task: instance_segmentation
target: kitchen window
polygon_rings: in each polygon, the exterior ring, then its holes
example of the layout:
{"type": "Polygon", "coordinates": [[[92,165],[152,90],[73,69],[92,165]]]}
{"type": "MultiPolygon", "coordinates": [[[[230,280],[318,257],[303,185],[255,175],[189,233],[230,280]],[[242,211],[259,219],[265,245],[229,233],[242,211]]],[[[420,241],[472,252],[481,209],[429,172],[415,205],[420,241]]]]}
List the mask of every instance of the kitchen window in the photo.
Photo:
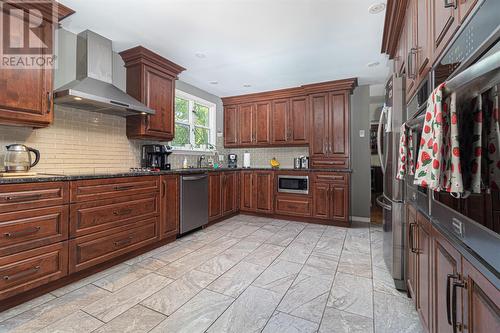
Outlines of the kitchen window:
{"type": "Polygon", "coordinates": [[[215,118],[216,106],[212,103],[197,97],[178,90],[175,91],[175,137],[171,144],[175,150],[206,151],[211,150],[215,145],[215,139],[216,125],[215,118]]]}

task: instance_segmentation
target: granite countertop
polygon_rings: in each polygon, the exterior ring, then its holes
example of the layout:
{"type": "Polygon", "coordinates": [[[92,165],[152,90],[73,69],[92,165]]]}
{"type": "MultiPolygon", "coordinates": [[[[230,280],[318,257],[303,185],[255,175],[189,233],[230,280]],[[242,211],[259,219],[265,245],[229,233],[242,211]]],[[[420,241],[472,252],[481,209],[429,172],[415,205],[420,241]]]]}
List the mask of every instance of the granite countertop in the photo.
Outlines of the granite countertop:
{"type": "Polygon", "coordinates": [[[134,171],[124,172],[106,173],[84,174],[45,174],[41,173],[34,176],[18,177],[0,177],[0,184],[32,183],[39,182],[66,181],[94,179],[146,176],[154,176],[168,174],[190,174],[208,172],[237,171],[245,170],[264,171],[275,171],[298,172],[336,172],[351,173],[353,170],[345,169],[305,169],[283,168],[275,169],[268,167],[240,168],[225,168],[199,168],[177,169],[153,172],[143,171],[134,171]]]}

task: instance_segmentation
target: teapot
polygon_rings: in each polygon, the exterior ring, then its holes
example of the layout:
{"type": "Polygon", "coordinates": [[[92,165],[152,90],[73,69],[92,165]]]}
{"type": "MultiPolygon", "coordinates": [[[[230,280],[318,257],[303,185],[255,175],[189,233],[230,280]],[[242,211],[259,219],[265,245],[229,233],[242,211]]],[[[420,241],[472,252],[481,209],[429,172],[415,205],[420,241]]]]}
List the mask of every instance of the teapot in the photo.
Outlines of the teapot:
{"type": "Polygon", "coordinates": [[[6,145],[7,151],[5,158],[5,171],[10,172],[27,172],[39,162],[40,158],[40,153],[38,150],[26,146],[21,144],[12,144],[7,146],[6,145]],[[31,153],[34,153],[35,157],[34,163],[32,161],[32,157],[31,153]]]}

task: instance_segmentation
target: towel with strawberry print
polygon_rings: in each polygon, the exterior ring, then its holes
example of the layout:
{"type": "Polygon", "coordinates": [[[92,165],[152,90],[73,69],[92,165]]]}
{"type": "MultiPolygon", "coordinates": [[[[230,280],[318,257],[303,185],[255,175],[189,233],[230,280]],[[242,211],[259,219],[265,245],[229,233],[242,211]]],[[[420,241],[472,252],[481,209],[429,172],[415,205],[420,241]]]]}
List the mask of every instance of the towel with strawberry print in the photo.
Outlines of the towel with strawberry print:
{"type": "Polygon", "coordinates": [[[445,82],[436,88],[431,94],[428,99],[425,117],[421,139],[419,146],[419,153],[415,173],[415,184],[436,191],[446,191],[452,193],[461,194],[463,191],[462,177],[460,167],[460,153],[458,135],[458,120],[456,112],[456,97],[454,93],[445,101],[443,98],[445,87],[445,82]]]}
{"type": "Polygon", "coordinates": [[[401,133],[399,151],[398,167],[398,171],[396,175],[396,179],[400,180],[404,180],[405,175],[414,175],[413,148],[413,131],[404,124],[401,127],[401,133]]]}
{"type": "Polygon", "coordinates": [[[493,190],[497,191],[500,190],[500,121],[499,98],[498,93],[495,89],[491,89],[489,97],[492,105],[492,109],[490,117],[490,124],[488,134],[488,143],[487,152],[488,150],[489,187],[493,190]]]}

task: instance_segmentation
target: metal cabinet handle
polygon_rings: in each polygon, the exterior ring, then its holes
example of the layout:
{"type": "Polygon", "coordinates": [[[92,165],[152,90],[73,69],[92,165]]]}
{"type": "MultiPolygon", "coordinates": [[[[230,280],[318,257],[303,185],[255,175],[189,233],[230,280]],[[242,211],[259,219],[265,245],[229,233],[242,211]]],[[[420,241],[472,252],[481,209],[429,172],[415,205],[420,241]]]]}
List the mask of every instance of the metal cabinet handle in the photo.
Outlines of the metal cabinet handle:
{"type": "Polygon", "coordinates": [[[448,274],[447,276],[446,289],[446,306],[447,320],[449,325],[453,325],[452,322],[450,305],[451,289],[451,280],[453,279],[457,279],[460,277],[456,274],[448,274]]]}
{"type": "Polygon", "coordinates": [[[50,114],[51,110],[52,94],[49,92],[47,92],[47,114],[50,114]]]}
{"type": "Polygon", "coordinates": [[[166,195],[167,189],[167,182],[165,181],[161,182],[163,183],[163,190],[162,197],[163,199],[166,195]]]}
{"type": "Polygon", "coordinates": [[[129,208],[127,209],[117,210],[113,211],[113,215],[117,216],[126,215],[130,214],[132,211],[133,210],[129,208]]]}
{"type": "Polygon", "coordinates": [[[37,227],[30,228],[20,231],[14,232],[10,232],[4,233],[4,236],[7,238],[15,238],[35,234],[39,231],[41,227],[39,226],[35,226],[37,227]]]}
{"type": "Polygon", "coordinates": [[[40,266],[39,265],[31,268],[12,275],[7,275],[3,276],[3,280],[9,281],[18,279],[34,274],[40,270],[40,266]]]}
{"type": "Polygon", "coordinates": [[[28,195],[10,196],[4,197],[4,201],[15,202],[20,202],[34,200],[40,199],[43,196],[40,194],[36,194],[34,195],[28,195]]]}
{"type": "Polygon", "coordinates": [[[114,190],[119,191],[127,190],[133,188],[133,186],[131,185],[127,185],[129,186],[116,186],[115,185],[114,190]]]}
{"type": "Polygon", "coordinates": [[[456,9],[457,7],[457,1],[444,0],[444,8],[452,8],[456,9]]]}
{"type": "Polygon", "coordinates": [[[409,52],[408,55],[408,62],[407,60],[408,66],[408,77],[411,79],[416,79],[416,71],[414,67],[414,61],[413,63],[414,57],[415,53],[416,55],[417,49],[413,47],[412,47],[409,52]]]}
{"type": "Polygon", "coordinates": [[[464,282],[455,282],[453,283],[452,294],[452,312],[451,316],[452,318],[451,322],[452,322],[453,333],[457,333],[457,328],[461,327],[462,325],[463,324],[457,322],[457,288],[466,288],[466,283],[464,282]]]}
{"type": "Polygon", "coordinates": [[[411,252],[414,253],[419,253],[415,250],[414,245],[414,228],[412,227],[416,226],[416,223],[410,223],[409,228],[409,243],[410,241],[409,247],[411,252]]]}
{"type": "Polygon", "coordinates": [[[114,244],[116,246],[120,246],[128,244],[132,241],[132,236],[130,236],[126,238],[118,241],[115,241],[114,244]]]}

